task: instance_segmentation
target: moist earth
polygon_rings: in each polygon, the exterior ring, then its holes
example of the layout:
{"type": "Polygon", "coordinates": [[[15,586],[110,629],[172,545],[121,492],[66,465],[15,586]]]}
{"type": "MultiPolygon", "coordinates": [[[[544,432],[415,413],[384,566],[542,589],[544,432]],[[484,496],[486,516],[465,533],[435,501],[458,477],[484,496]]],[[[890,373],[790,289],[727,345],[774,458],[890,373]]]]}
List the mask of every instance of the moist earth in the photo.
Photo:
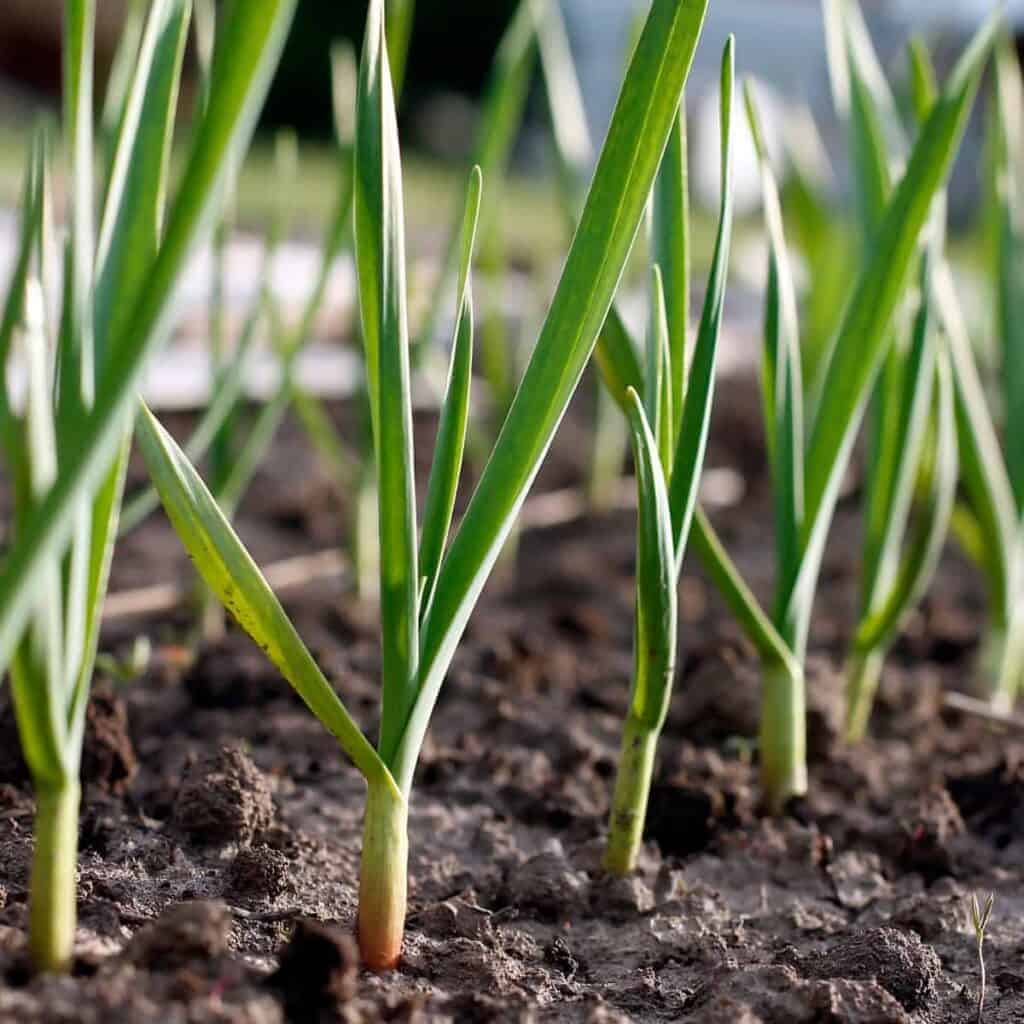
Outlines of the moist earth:
{"type": "MultiPolygon", "coordinates": [[[[978,955],[966,908],[970,894],[996,894],[986,945],[986,1024],[1024,1021],[1024,742],[1017,736],[942,707],[946,689],[971,689],[984,609],[977,577],[955,550],[948,551],[931,595],[907,625],[889,662],[868,742],[851,750],[842,744],[842,655],[857,598],[857,478],[853,474],[842,499],[822,579],[809,672],[811,793],[779,819],[765,817],[758,803],[756,749],[759,679],[753,653],[693,564],[683,580],[680,671],[660,750],[639,871],[626,879],[601,871],[602,840],[631,668],[634,514],[612,511],[522,535],[515,563],[490,585],[449,673],[418,772],[410,818],[410,908],[404,959],[396,973],[363,973],[352,940],[364,784],[330,738],[248,640],[233,631],[190,656],[185,642],[196,616],[188,609],[107,624],[103,648],[126,653],[139,632],[151,637],[154,654],[143,678],[97,684],[84,751],[77,958],[69,978],[32,978],[24,954],[33,804],[9,704],[0,697],[0,1022],[539,1021],[565,1022],[684,1021],[705,1024],[963,1024],[978,1020],[978,955]]],[[[347,510],[289,424],[239,513],[239,530],[261,563],[339,543],[347,510]]],[[[771,514],[754,381],[724,384],[708,464],[740,475],[742,500],[709,511],[758,594],[771,595],[771,514]]],[[[287,591],[283,601],[325,672],[370,734],[375,732],[379,660],[373,616],[341,578],[287,591]]],[[[112,589],[189,580],[188,564],[159,514],[119,547],[112,589]]],[[[578,405],[567,420],[539,485],[548,490],[580,483],[589,412],[578,405]]]]}

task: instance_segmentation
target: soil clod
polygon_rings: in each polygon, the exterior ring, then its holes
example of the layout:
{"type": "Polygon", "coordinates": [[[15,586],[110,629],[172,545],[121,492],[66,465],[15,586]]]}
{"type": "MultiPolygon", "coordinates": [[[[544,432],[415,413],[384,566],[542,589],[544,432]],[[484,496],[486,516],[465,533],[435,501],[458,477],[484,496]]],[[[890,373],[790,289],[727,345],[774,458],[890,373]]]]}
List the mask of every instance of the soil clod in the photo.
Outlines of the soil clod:
{"type": "Polygon", "coordinates": [[[219,845],[231,842],[247,844],[269,827],[274,819],[274,806],[268,782],[246,753],[237,747],[223,747],[214,754],[200,757],[188,766],[176,799],[173,814],[174,824],[195,842],[202,845],[219,845]]]}
{"type": "Polygon", "coordinates": [[[173,970],[195,960],[207,960],[227,954],[232,926],[232,916],[227,906],[220,901],[191,901],[170,906],[156,921],[142,927],[133,937],[124,951],[123,957],[132,964],[152,970],[173,970]]]}
{"type": "Polygon", "coordinates": [[[799,970],[805,977],[825,980],[876,981],[908,1011],[921,1010],[935,999],[942,966],[937,954],[916,935],[891,928],[875,928],[841,938],[827,951],[802,958],[799,962],[799,970]]]}
{"type": "Polygon", "coordinates": [[[337,930],[310,919],[300,919],[296,924],[290,940],[281,954],[278,968],[268,979],[269,985],[279,993],[290,1020],[301,1021],[317,1020],[319,1013],[351,1000],[355,996],[359,961],[357,949],[350,938],[337,930]]]}

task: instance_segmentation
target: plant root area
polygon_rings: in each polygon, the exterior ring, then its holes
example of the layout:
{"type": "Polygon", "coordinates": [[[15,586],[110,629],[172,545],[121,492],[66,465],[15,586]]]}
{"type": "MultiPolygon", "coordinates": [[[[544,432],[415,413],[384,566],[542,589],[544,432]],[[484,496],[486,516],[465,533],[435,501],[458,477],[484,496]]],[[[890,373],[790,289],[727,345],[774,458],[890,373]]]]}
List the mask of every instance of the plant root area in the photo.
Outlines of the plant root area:
{"type": "MultiPolygon", "coordinates": [[[[490,584],[452,667],[417,774],[410,819],[410,904],[404,958],[398,971],[376,976],[360,970],[353,943],[364,784],[328,735],[247,639],[233,631],[190,654],[184,639],[196,616],[187,609],[107,625],[103,648],[124,654],[138,633],[149,635],[154,651],[146,674],[129,684],[99,679],[89,714],[81,823],[76,960],[70,977],[32,977],[25,953],[33,800],[6,694],[0,697],[0,1022],[465,1022],[689,1022],[693,1024],[966,1024],[978,1020],[979,966],[966,901],[996,894],[986,944],[985,1024],[1024,1021],[1024,743],[1022,737],[942,707],[945,691],[971,690],[984,610],[977,577],[955,549],[948,552],[931,595],[905,629],[887,667],[868,742],[852,749],[842,743],[842,655],[855,613],[858,570],[858,481],[852,473],[837,517],[817,604],[809,676],[810,795],[775,820],[762,814],[757,786],[758,671],[752,652],[691,559],[681,586],[681,652],[675,693],[662,740],[639,869],[630,878],[610,878],[599,866],[631,667],[635,514],[625,509],[523,534],[516,561],[490,584]]],[[[241,511],[238,529],[261,563],[340,543],[347,511],[293,426],[283,432],[241,511]]],[[[762,598],[771,593],[770,507],[755,383],[724,382],[708,464],[743,481],[742,500],[709,510],[740,565],[762,598]]],[[[283,601],[322,667],[370,735],[375,735],[379,666],[375,619],[341,579],[288,590],[283,601]]],[[[119,547],[113,590],[189,579],[189,567],[159,513],[119,547]]],[[[540,482],[543,491],[580,483],[588,444],[588,411],[579,405],[568,418],[540,482]]],[[[422,444],[423,480],[431,446],[422,444]]]]}

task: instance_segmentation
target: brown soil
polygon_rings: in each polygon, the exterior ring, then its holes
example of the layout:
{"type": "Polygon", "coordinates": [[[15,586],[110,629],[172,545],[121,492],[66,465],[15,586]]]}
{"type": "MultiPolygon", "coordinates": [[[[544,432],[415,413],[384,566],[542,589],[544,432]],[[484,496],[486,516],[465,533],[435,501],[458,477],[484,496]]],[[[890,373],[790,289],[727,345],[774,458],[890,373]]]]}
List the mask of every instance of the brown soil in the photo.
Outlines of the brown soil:
{"type": "MultiPolygon", "coordinates": [[[[363,786],[332,740],[244,639],[232,633],[188,668],[181,652],[187,612],[143,624],[156,652],[146,677],[130,685],[99,685],[87,740],[79,883],[79,957],[69,978],[31,978],[23,954],[33,804],[7,706],[0,709],[0,1022],[567,1021],[683,1021],[705,1024],[963,1024],[976,1019],[978,967],[964,902],[975,891],[997,895],[988,939],[986,1024],[1024,1021],[1024,742],[940,708],[944,687],[968,688],[983,613],[977,580],[951,551],[932,596],[908,626],[890,662],[868,744],[850,751],[838,742],[843,686],[837,668],[856,595],[856,501],[852,493],[842,504],[819,598],[810,676],[812,792],[782,820],[760,815],[756,785],[757,670],[751,652],[693,566],[684,579],[681,671],[661,747],[641,869],[624,881],[600,871],[601,844],[631,661],[633,521],[625,512],[524,536],[516,577],[490,586],[455,660],[419,770],[411,815],[411,903],[404,962],[389,976],[361,973],[352,944],[363,786]]],[[[239,528],[261,562],[317,548],[339,539],[337,503],[297,433],[288,429],[242,511],[239,528]]],[[[770,519],[754,387],[734,381],[721,390],[710,465],[737,469],[747,484],[742,504],[713,514],[739,563],[762,595],[771,587],[770,519]]],[[[368,732],[375,730],[378,659],[374,620],[337,581],[290,593],[285,601],[301,633],[368,732]]],[[[187,564],[157,516],[119,549],[114,589],[187,577],[187,564]]],[[[577,480],[584,419],[569,419],[541,485],[554,488],[577,480]]],[[[105,635],[107,649],[128,648],[136,625],[120,624],[105,635]]]]}

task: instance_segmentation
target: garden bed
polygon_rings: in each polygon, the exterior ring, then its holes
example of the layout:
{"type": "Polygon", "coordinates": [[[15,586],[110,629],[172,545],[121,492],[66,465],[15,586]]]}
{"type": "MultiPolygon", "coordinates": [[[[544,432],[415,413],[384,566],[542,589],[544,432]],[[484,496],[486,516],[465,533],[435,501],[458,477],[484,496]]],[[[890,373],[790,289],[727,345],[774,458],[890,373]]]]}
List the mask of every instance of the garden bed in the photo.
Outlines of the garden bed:
{"type": "MultiPolygon", "coordinates": [[[[80,838],[78,959],[72,977],[30,977],[24,957],[32,799],[8,704],[0,721],[0,1021],[231,1021],[388,1020],[691,1021],[706,1024],[955,1024],[975,1020],[979,967],[965,902],[974,891],[997,896],[987,940],[987,1024],[1024,1019],[1024,742],[942,706],[945,690],[969,689],[983,613],[980,585],[957,552],[948,551],[930,596],[905,631],[892,657],[867,744],[847,750],[839,739],[844,700],[838,666],[856,602],[858,513],[854,480],[837,514],[817,605],[809,683],[811,795],[775,821],[759,814],[757,780],[758,662],[695,566],[689,565],[681,588],[681,669],[661,745],[641,869],[626,881],[605,877],[599,863],[631,666],[635,513],[611,512],[524,534],[516,574],[492,581],[454,662],[417,775],[410,822],[410,916],[402,967],[380,977],[358,971],[352,946],[364,784],[330,737],[246,639],[234,634],[185,665],[186,611],[108,625],[105,647],[126,647],[140,628],[154,640],[151,668],[135,684],[99,686],[91,709],[80,838]]],[[[339,506],[297,430],[283,433],[240,512],[239,531],[260,563],[322,549],[341,540],[339,506]]],[[[730,378],[719,391],[708,466],[735,469],[745,481],[743,500],[712,515],[748,579],[764,595],[772,574],[771,508],[755,381],[730,378]]],[[[371,734],[378,693],[377,626],[338,578],[287,591],[284,604],[326,673],[371,734]]],[[[111,591],[188,578],[186,560],[159,514],[118,548],[111,591]]],[[[585,410],[567,419],[539,483],[542,491],[579,484],[587,448],[585,410]]]]}

